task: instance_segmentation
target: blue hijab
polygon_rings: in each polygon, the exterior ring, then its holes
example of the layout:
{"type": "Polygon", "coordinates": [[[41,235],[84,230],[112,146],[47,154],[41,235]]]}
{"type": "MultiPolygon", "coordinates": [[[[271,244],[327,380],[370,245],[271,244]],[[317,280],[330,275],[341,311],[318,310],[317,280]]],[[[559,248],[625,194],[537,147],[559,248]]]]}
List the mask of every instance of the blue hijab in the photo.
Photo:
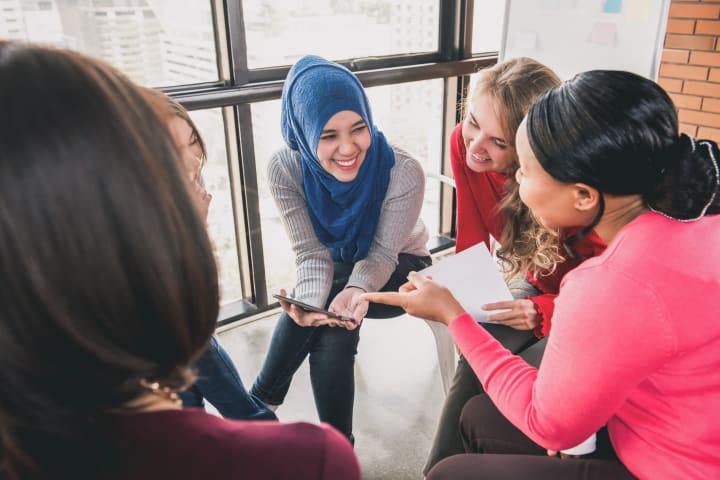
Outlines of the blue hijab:
{"type": "Polygon", "coordinates": [[[296,62],[289,72],[283,88],[281,109],[281,125],[283,137],[290,148],[300,152],[302,166],[304,190],[314,231],[321,243],[329,247],[333,260],[354,263],[366,257],[374,236],[389,183],[391,169],[395,162],[394,152],[383,135],[373,124],[369,103],[361,83],[347,68],[316,56],[305,56],[296,62]],[[316,153],[320,134],[331,117],[337,113],[346,110],[354,111],[364,120],[371,135],[371,143],[356,178],[348,183],[339,181],[322,167],[316,153]]]}

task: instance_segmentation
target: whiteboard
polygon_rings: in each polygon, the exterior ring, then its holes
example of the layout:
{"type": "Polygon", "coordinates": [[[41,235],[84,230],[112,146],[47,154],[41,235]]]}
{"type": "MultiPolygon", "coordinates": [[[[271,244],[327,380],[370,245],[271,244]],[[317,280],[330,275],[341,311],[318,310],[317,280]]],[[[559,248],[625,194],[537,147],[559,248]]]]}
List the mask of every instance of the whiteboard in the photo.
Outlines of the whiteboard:
{"type": "Polygon", "coordinates": [[[503,32],[500,53],[500,60],[523,56],[534,58],[550,67],[563,79],[567,79],[579,72],[594,69],[628,70],[656,81],[659,67],[670,4],[670,0],[506,0],[503,32]]]}

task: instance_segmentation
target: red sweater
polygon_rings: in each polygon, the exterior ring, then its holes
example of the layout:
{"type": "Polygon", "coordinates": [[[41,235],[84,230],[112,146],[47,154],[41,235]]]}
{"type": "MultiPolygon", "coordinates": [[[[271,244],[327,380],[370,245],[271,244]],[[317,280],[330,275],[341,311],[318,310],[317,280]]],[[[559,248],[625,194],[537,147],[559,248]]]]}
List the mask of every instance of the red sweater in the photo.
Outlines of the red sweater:
{"type": "Polygon", "coordinates": [[[590,259],[567,275],[557,300],[553,329],[539,371],[507,351],[466,313],[449,323],[451,333],[486,390],[506,418],[537,443],[548,449],[559,450],[578,444],[606,423],[615,450],[623,463],[636,477],[652,479],[699,479],[720,478],[720,256],[720,214],[690,223],[679,222],[648,212],[622,228],[601,256],[590,259]]]}
{"type": "MultiPolygon", "coordinates": [[[[502,237],[502,215],[499,209],[499,204],[505,194],[504,186],[509,177],[496,172],[477,173],[469,169],[466,162],[466,150],[462,135],[462,124],[458,124],[451,134],[450,147],[451,164],[456,185],[457,225],[456,252],[464,250],[480,242],[485,242],[490,249],[489,235],[498,240],[502,237]]],[[[541,323],[534,333],[541,338],[549,334],[554,308],[554,301],[559,289],[560,283],[565,274],[577,266],[585,259],[599,255],[605,248],[605,244],[593,231],[573,244],[573,248],[578,255],[576,259],[568,258],[561,241],[560,253],[567,259],[557,266],[556,271],[550,275],[538,275],[536,279],[533,272],[528,272],[528,279],[543,294],[536,296],[528,297],[535,305],[542,318],[541,323]]],[[[580,230],[576,228],[564,231],[561,240],[580,230]]]]}
{"type": "Polygon", "coordinates": [[[301,423],[286,424],[262,421],[239,421],[220,418],[206,413],[198,408],[117,415],[108,420],[107,430],[113,440],[121,443],[120,464],[126,469],[122,472],[109,472],[103,477],[115,480],[149,480],[183,478],[223,480],[246,479],[284,479],[331,480],[340,479],[361,480],[360,468],[350,443],[330,426],[301,423]]]}

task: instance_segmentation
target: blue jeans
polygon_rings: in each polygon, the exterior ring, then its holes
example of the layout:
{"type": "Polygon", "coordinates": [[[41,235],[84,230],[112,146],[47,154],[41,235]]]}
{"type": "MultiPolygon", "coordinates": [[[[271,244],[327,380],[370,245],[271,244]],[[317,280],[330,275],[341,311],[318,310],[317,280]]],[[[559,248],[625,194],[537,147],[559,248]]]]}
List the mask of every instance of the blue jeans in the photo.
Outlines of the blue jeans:
{"type": "Polygon", "coordinates": [[[236,419],[255,420],[277,420],[276,416],[264,403],[247,392],[237,370],[229,356],[213,337],[207,349],[197,361],[194,366],[198,374],[198,378],[195,384],[179,394],[185,407],[203,407],[205,398],[214,406],[223,417],[236,419]]]}
{"type": "MultiPolygon", "coordinates": [[[[352,427],[354,396],[354,363],[359,337],[360,326],[352,331],[324,326],[318,327],[302,327],[297,324],[284,312],[278,319],[263,366],[250,392],[270,405],[278,405],[282,403],[288,391],[293,376],[304,360],[309,355],[311,384],[319,419],[330,424],[353,442],[352,427]]],[[[395,291],[405,282],[410,271],[423,269],[431,264],[431,258],[400,253],[397,268],[380,291],[395,291]]],[[[333,283],[325,308],[346,285],[354,264],[338,263],[334,265],[333,283]]],[[[402,309],[380,304],[370,304],[367,317],[388,318],[404,313],[402,309]]]]}

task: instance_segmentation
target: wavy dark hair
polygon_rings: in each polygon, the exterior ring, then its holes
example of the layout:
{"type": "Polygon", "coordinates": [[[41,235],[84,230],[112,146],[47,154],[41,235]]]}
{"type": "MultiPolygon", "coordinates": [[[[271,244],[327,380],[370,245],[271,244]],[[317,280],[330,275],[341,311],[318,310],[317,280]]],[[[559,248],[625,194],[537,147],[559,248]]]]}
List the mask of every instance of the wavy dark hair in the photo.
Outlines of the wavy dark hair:
{"type": "Polygon", "coordinates": [[[507,139],[512,161],[508,173],[509,177],[505,184],[505,194],[498,207],[503,219],[503,225],[498,253],[503,262],[505,276],[509,278],[529,270],[551,274],[556,264],[564,260],[558,252],[557,232],[545,228],[533,217],[531,212],[521,201],[518,192],[518,185],[513,174],[519,165],[515,148],[515,136],[517,129],[533,102],[543,93],[559,85],[561,81],[551,69],[535,60],[525,57],[517,57],[495,65],[478,73],[468,100],[468,109],[478,94],[489,95],[493,98],[497,116],[501,122],[504,138],[507,139]]]}
{"type": "Polygon", "coordinates": [[[216,267],[205,227],[194,206],[165,123],[147,103],[139,88],[110,66],[75,52],[0,40],[0,259],[0,477],[9,479],[102,478],[120,464],[112,437],[98,427],[109,411],[126,409],[125,405],[146,393],[141,380],[156,382],[171,389],[182,389],[193,377],[188,366],[205,347],[216,324],[219,299],[216,267]]]}
{"type": "Polygon", "coordinates": [[[558,181],[566,183],[585,183],[601,192],[600,209],[593,222],[569,240],[575,240],[589,232],[601,219],[604,208],[602,193],[617,195],[641,195],[648,207],[679,220],[693,219],[704,214],[720,214],[720,194],[718,190],[718,148],[716,143],[708,140],[697,141],[686,135],[678,135],[678,121],[676,109],[667,93],[654,82],[633,73],[622,71],[596,70],[582,73],[538,99],[528,113],[527,130],[530,146],[543,168],[558,181]]]}

